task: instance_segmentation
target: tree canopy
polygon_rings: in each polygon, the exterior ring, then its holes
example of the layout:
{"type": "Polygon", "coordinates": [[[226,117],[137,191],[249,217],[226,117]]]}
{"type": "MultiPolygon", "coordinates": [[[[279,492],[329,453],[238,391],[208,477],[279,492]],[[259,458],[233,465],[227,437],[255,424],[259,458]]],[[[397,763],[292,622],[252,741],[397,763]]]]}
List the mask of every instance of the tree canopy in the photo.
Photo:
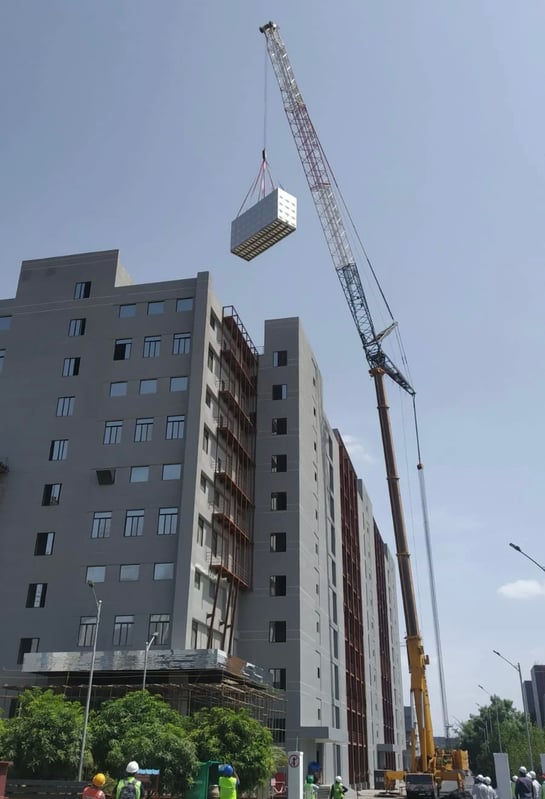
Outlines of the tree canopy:
{"type": "Polygon", "coordinates": [[[90,723],[90,734],[96,767],[120,778],[124,775],[127,762],[135,759],[142,768],[158,768],[161,773],[161,789],[163,793],[178,794],[191,785],[198,771],[198,762],[194,744],[186,731],[182,716],[159,697],[146,691],[139,690],[127,694],[121,698],[107,701],[92,715],[90,723]]]}
{"type": "Polygon", "coordinates": [[[201,761],[212,760],[231,763],[235,766],[241,782],[241,789],[247,792],[265,783],[269,778],[273,769],[274,751],[272,733],[258,721],[251,717],[245,709],[235,710],[227,708],[217,707],[210,709],[203,709],[185,720],[192,739],[195,743],[198,757],[201,761]]]}
{"type": "Polygon", "coordinates": [[[470,765],[473,772],[494,775],[493,753],[502,751],[508,754],[511,768],[516,771],[521,764],[530,769],[540,772],[539,754],[545,751],[545,732],[529,722],[531,746],[533,755],[533,764],[529,763],[525,714],[515,709],[511,700],[502,699],[497,696],[492,696],[489,705],[480,707],[478,714],[471,715],[468,720],[462,723],[458,731],[461,749],[468,749],[470,765]]]}
{"type": "Polygon", "coordinates": [[[19,698],[19,706],[17,716],[7,722],[0,732],[2,756],[14,761],[14,766],[10,773],[13,776],[24,776],[30,778],[61,778],[73,779],[78,766],[80,751],[84,711],[80,703],[67,700],[63,695],[55,694],[51,689],[43,691],[39,688],[32,688],[23,692],[19,698]]]}

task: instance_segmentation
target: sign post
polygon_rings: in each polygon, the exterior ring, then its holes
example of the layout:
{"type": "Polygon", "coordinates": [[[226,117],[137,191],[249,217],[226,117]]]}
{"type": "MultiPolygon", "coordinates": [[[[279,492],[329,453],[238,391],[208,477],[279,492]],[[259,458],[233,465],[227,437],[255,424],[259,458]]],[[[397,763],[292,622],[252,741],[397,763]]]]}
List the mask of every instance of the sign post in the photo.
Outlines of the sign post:
{"type": "Polygon", "coordinates": [[[303,799],[303,752],[288,752],[288,783],[287,787],[289,799],[303,799]]]}

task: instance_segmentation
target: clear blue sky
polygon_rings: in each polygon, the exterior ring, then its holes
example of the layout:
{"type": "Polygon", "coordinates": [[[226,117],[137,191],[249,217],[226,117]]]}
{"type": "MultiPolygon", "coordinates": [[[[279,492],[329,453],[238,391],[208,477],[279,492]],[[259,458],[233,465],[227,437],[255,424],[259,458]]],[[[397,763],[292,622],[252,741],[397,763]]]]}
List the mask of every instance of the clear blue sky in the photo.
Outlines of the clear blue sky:
{"type": "MultiPolygon", "coordinates": [[[[545,661],[542,626],[545,603],[544,574],[507,547],[512,540],[543,562],[543,477],[544,427],[542,418],[545,263],[545,102],[545,5],[537,1],[478,0],[391,2],[292,0],[191,3],[183,0],[4,0],[0,5],[0,93],[3,101],[0,146],[0,297],[14,296],[20,260],[119,247],[123,262],[137,282],[185,277],[209,268],[221,301],[235,305],[258,346],[264,318],[300,315],[324,375],[328,418],[350,441],[355,464],[372,497],[383,536],[393,546],[374,397],[361,347],[333,270],[271,72],[268,81],[268,148],[274,176],[300,200],[298,232],[249,265],[229,254],[229,225],[258,169],[263,139],[264,41],[257,28],[272,17],[279,24],[307,105],[402,331],[418,399],[427,479],[451,721],[465,718],[487,699],[477,684],[521,704],[517,674],[491,653],[496,648],[528,672],[533,663],[545,661]]],[[[390,392],[425,645],[431,656],[430,682],[437,733],[441,726],[425,555],[414,467],[416,463],[409,404],[392,385],[390,392]]]]}

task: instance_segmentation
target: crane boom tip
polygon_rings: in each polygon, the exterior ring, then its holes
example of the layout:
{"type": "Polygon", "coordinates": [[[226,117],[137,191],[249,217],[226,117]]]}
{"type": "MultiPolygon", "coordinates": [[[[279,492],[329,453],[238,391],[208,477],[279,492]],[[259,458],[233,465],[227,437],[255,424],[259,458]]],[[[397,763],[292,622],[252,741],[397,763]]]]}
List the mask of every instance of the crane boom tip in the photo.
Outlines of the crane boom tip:
{"type": "Polygon", "coordinates": [[[259,28],[260,32],[265,33],[269,30],[275,30],[277,27],[276,23],[269,21],[269,22],[265,24],[259,28]]]}

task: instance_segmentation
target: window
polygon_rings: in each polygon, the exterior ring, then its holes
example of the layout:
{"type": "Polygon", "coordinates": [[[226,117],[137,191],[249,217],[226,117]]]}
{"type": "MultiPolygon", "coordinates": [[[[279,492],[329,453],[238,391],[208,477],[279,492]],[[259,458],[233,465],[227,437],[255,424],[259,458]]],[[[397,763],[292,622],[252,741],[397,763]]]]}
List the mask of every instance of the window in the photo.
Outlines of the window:
{"type": "Polygon", "coordinates": [[[274,575],[269,577],[269,590],[270,596],[286,596],[286,575],[274,575]]]}
{"type": "Polygon", "coordinates": [[[161,336],[146,336],[144,339],[143,357],[146,358],[159,357],[160,353],[161,336]]]}
{"type": "Polygon", "coordinates": [[[103,440],[103,444],[108,445],[121,443],[123,421],[119,420],[115,421],[106,421],[105,424],[103,440]]]}
{"type": "Polygon", "coordinates": [[[179,415],[175,416],[167,416],[166,435],[166,440],[180,439],[184,437],[185,415],[179,415]]]}
{"type": "Polygon", "coordinates": [[[286,510],[287,506],[287,492],[271,492],[271,511],[277,511],[286,510]]]}
{"type": "Polygon", "coordinates": [[[65,417],[73,415],[75,401],[75,396],[69,396],[67,397],[59,397],[57,401],[56,416],[61,417],[65,417]]]}
{"type": "Polygon", "coordinates": [[[127,510],[125,519],[124,534],[125,537],[131,537],[140,536],[143,534],[144,526],[144,517],[145,513],[144,509],[139,509],[135,510],[127,510]]]}
{"type": "Polygon", "coordinates": [[[186,391],[188,386],[188,378],[185,376],[170,377],[170,392],[186,391]]]}
{"type": "Polygon", "coordinates": [[[129,646],[132,642],[132,635],[134,624],[134,615],[116,615],[114,621],[113,646],[129,646]]]}
{"type": "Polygon", "coordinates": [[[41,608],[45,607],[46,596],[47,592],[47,583],[31,583],[28,588],[26,604],[26,608],[41,608]]]}
{"type": "Polygon", "coordinates": [[[328,452],[330,459],[333,459],[333,444],[332,440],[330,436],[328,436],[328,452]]]}
{"type": "Polygon", "coordinates": [[[203,448],[204,452],[208,454],[209,453],[210,441],[210,434],[207,428],[204,428],[203,435],[203,448]]]}
{"type": "Polygon", "coordinates": [[[169,580],[173,579],[174,573],[174,563],[154,563],[154,573],[153,580],[169,580]]]}
{"type": "Polygon", "coordinates": [[[273,367],[279,367],[287,365],[287,350],[282,350],[278,351],[273,351],[273,367]]]}
{"type": "Polygon", "coordinates": [[[217,318],[214,312],[211,309],[210,316],[210,321],[209,319],[211,329],[214,330],[216,329],[216,325],[219,320],[217,318]]]}
{"type": "Polygon", "coordinates": [[[158,645],[164,645],[168,643],[170,628],[170,614],[151,614],[149,618],[148,637],[150,641],[154,633],[156,633],[155,643],[158,645]]]}
{"type": "Polygon", "coordinates": [[[171,535],[176,534],[178,519],[178,508],[174,507],[168,508],[160,508],[159,510],[157,534],[161,535],[171,535]]]}
{"type": "Polygon", "coordinates": [[[131,467],[130,476],[130,483],[147,482],[149,479],[149,466],[138,466],[136,467],[131,467]]]}
{"type": "Polygon", "coordinates": [[[105,581],[105,566],[88,566],[86,572],[86,582],[90,581],[96,583],[101,583],[105,581]]]}
{"type": "Polygon", "coordinates": [[[128,360],[130,357],[132,345],[132,339],[116,339],[114,347],[114,351],[113,360],[128,360]]]}
{"type": "Polygon", "coordinates": [[[214,370],[215,354],[213,348],[209,346],[207,360],[207,365],[209,370],[213,372],[214,370]]]}
{"type": "Polygon", "coordinates": [[[194,587],[198,590],[200,590],[201,586],[201,579],[202,577],[201,572],[197,569],[195,569],[194,574],[194,587]]]}
{"type": "Polygon", "coordinates": [[[287,399],[287,384],[274,384],[272,387],[272,400],[283,400],[287,399]]]}
{"type": "Polygon", "coordinates": [[[78,646],[83,647],[91,647],[93,644],[97,622],[96,616],[81,616],[78,635],[78,646]]]}
{"type": "Polygon", "coordinates": [[[151,441],[152,437],[154,420],[153,418],[140,418],[136,419],[134,441],[138,443],[147,442],[151,441]]]}
{"type": "Polygon", "coordinates": [[[58,505],[60,501],[60,497],[62,488],[62,484],[45,484],[44,487],[42,499],[42,505],[45,506],[58,505]]]}
{"type": "Polygon", "coordinates": [[[201,472],[200,483],[200,487],[203,492],[206,493],[208,486],[207,480],[205,475],[201,472]]]}
{"type": "Polygon", "coordinates": [[[273,687],[280,690],[286,690],[286,668],[272,668],[268,670],[271,675],[273,687]]]}
{"type": "Polygon", "coordinates": [[[198,622],[195,620],[192,621],[191,638],[191,646],[194,650],[198,648],[198,622]]]}
{"type": "Polygon", "coordinates": [[[119,318],[125,318],[134,317],[136,314],[136,304],[125,304],[119,306],[119,318]]]}
{"type": "Polygon", "coordinates": [[[115,382],[110,384],[110,397],[125,396],[127,393],[127,382],[123,381],[115,382]]]}
{"type": "Polygon", "coordinates": [[[17,664],[22,664],[24,660],[24,655],[28,653],[38,652],[40,638],[21,638],[19,644],[18,655],[17,660],[17,664]]]}
{"type": "Polygon", "coordinates": [[[193,308],[193,297],[187,298],[181,298],[177,299],[176,304],[176,311],[178,312],[191,311],[193,308]]]}
{"type": "Polygon", "coordinates": [[[36,534],[36,537],[34,553],[35,556],[47,556],[52,554],[53,551],[55,532],[41,532],[36,534]]]}
{"type": "Polygon", "coordinates": [[[101,468],[96,470],[97,483],[102,486],[107,485],[114,485],[115,481],[116,470],[111,468],[101,468]]]}
{"type": "Polygon", "coordinates": [[[271,472],[287,472],[287,456],[288,455],[284,454],[271,455],[271,472]]]}
{"type": "Polygon", "coordinates": [[[270,534],[270,552],[286,552],[286,532],[276,532],[270,534]]]}
{"type": "Polygon", "coordinates": [[[157,392],[157,379],[146,379],[140,381],[139,394],[153,394],[157,392]]]}
{"type": "Polygon", "coordinates": [[[173,355],[187,354],[190,352],[191,342],[191,333],[180,333],[178,334],[174,334],[173,339],[173,355]]]}
{"type": "Polygon", "coordinates": [[[287,418],[272,418],[272,435],[287,435],[287,418]]]}
{"type": "Polygon", "coordinates": [[[205,526],[204,519],[200,516],[198,520],[197,531],[197,543],[202,546],[204,542],[204,532],[205,526]]]}
{"type": "Polygon", "coordinates": [[[162,470],[162,480],[177,480],[181,479],[181,463],[176,463],[174,464],[164,464],[162,470]]]}
{"type": "Polygon", "coordinates": [[[69,323],[68,336],[70,337],[83,336],[85,332],[86,322],[86,318],[81,318],[79,319],[71,319],[69,323]]]}
{"type": "MultiPolygon", "coordinates": [[[[6,350],[4,349],[0,349],[0,374],[3,370],[6,350]]],[[[28,640],[26,639],[20,639],[23,640],[28,640]]]]}
{"type": "Polygon", "coordinates": [[[74,299],[78,300],[90,297],[91,289],[91,284],[90,280],[85,282],[77,282],[75,285],[74,295],[74,299]]]}
{"type": "Polygon", "coordinates": [[[276,642],[286,642],[286,621],[269,621],[269,642],[273,643],[276,642]]]}
{"type": "Polygon", "coordinates": [[[49,460],[54,461],[65,460],[67,456],[68,448],[68,440],[52,440],[50,444],[49,456],[49,460]]]}
{"type": "Polygon", "coordinates": [[[139,580],[139,576],[140,564],[125,564],[120,566],[119,581],[135,581],[139,580]]]}
{"type": "Polygon", "coordinates": [[[10,316],[6,315],[4,316],[0,316],[0,331],[2,331],[9,330],[11,326],[12,317],[10,316]]]}
{"type": "Polygon", "coordinates": [[[164,301],[152,301],[148,302],[148,306],[147,311],[148,315],[158,315],[164,313],[164,301]]]}
{"type": "Polygon", "coordinates": [[[94,512],[93,517],[91,536],[93,538],[105,538],[110,536],[112,515],[111,511],[104,511],[102,512],[94,512]]]}
{"type": "Polygon", "coordinates": [[[212,554],[214,557],[218,555],[219,547],[219,537],[217,531],[213,530],[212,529],[211,542],[211,548],[212,554]]]}
{"type": "Polygon", "coordinates": [[[336,553],[336,536],[335,529],[334,525],[330,525],[330,546],[332,554],[335,555],[336,553]]]}
{"type": "Polygon", "coordinates": [[[75,376],[79,374],[80,364],[80,357],[74,357],[70,358],[65,358],[63,364],[62,376],[75,376]]]}
{"type": "Polygon", "coordinates": [[[207,407],[211,407],[212,403],[212,395],[211,393],[207,388],[205,398],[205,402],[207,407]]]}

